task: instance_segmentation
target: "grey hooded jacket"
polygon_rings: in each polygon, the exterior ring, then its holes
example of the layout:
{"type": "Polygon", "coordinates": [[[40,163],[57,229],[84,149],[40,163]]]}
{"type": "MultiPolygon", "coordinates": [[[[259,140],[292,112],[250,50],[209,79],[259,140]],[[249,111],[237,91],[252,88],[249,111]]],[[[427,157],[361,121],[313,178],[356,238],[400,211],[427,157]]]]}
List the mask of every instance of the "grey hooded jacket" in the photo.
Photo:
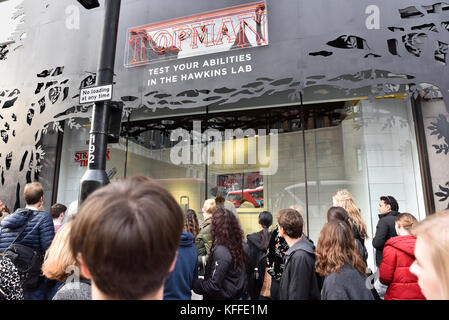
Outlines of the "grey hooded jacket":
{"type": "Polygon", "coordinates": [[[320,279],[315,270],[315,265],[316,257],[314,252],[315,248],[312,242],[304,236],[289,249],[284,256],[285,267],[280,282],[280,300],[320,300],[320,279]]]}

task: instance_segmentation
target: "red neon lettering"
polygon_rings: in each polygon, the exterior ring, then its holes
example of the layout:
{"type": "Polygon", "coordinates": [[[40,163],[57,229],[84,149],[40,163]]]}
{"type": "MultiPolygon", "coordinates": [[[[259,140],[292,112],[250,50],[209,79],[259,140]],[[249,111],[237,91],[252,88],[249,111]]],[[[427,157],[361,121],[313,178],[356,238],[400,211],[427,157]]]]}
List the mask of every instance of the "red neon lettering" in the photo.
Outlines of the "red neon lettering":
{"type": "Polygon", "coordinates": [[[153,37],[153,41],[150,41],[150,44],[154,52],[160,54],[165,53],[165,51],[172,46],[173,40],[172,35],[166,30],[160,30],[155,33],[153,37]]]}
{"type": "Polygon", "coordinates": [[[131,44],[133,48],[133,58],[131,62],[131,64],[135,64],[142,63],[145,61],[145,41],[148,41],[148,37],[146,33],[138,33],[140,34],[133,35],[128,42],[128,44],[131,44]]]}
{"type": "MultiPolygon", "coordinates": [[[[262,42],[262,38],[258,31],[251,27],[246,20],[251,19],[256,22],[257,22],[256,16],[253,12],[253,14],[239,15],[238,16],[240,28],[239,31],[239,41],[238,46],[241,47],[246,47],[247,45],[245,38],[246,34],[246,29],[247,27],[256,35],[257,39],[257,44],[260,45],[263,43],[267,43],[266,42],[265,38],[262,42]]],[[[265,20],[259,16],[259,20],[262,22],[266,21],[265,20]]]]}
{"type": "Polygon", "coordinates": [[[193,34],[192,38],[191,39],[191,48],[194,49],[198,48],[198,45],[197,40],[199,39],[201,43],[202,43],[206,46],[209,47],[214,45],[214,41],[213,37],[214,33],[214,28],[215,24],[213,20],[209,20],[211,21],[206,21],[200,24],[196,23],[197,24],[192,24],[193,34]],[[201,31],[201,36],[200,34],[198,29],[202,30],[201,31]]]}
{"type": "Polygon", "coordinates": [[[186,27],[173,28],[174,40],[173,46],[169,49],[176,52],[182,50],[181,45],[182,47],[182,42],[192,36],[192,29],[188,26],[184,26],[186,27]]]}
{"type": "Polygon", "coordinates": [[[231,43],[235,42],[237,35],[235,31],[234,25],[231,18],[227,17],[228,18],[223,18],[220,26],[218,35],[215,41],[215,45],[219,45],[223,44],[223,35],[226,35],[228,39],[228,42],[231,43]],[[231,29],[226,26],[229,25],[230,23],[231,29]]]}

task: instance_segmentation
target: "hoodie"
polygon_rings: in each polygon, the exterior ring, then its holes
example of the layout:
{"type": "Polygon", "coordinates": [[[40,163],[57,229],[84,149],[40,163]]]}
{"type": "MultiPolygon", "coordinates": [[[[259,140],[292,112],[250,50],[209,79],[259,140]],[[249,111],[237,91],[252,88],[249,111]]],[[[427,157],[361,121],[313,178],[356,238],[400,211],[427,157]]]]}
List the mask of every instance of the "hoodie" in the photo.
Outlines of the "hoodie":
{"type": "Polygon", "coordinates": [[[174,269],[169,275],[165,283],[164,292],[164,300],[191,300],[191,291],[193,282],[198,276],[198,261],[197,259],[198,255],[196,247],[194,244],[194,239],[193,235],[185,231],[182,231],[181,238],[178,250],[177,258],[174,269]]]}
{"type": "Polygon", "coordinates": [[[382,261],[379,270],[379,279],[381,283],[388,286],[384,299],[387,300],[424,300],[425,298],[419,286],[417,277],[408,270],[415,259],[414,251],[416,240],[415,236],[409,235],[405,236],[399,236],[390,238],[386,243],[384,248],[382,261]]]}
{"type": "Polygon", "coordinates": [[[14,240],[19,233],[20,229],[26,222],[28,218],[28,214],[33,214],[33,218],[29,222],[20,238],[15,242],[18,244],[24,245],[39,251],[43,254],[49,247],[54,237],[54,227],[52,217],[48,212],[33,210],[25,208],[22,208],[9,215],[0,222],[0,253],[4,252],[14,240]]]}
{"type": "Polygon", "coordinates": [[[315,247],[309,239],[304,236],[292,246],[288,250],[285,254],[284,260],[285,266],[280,283],[280,300],[320,300],[320,281],[318,276],[315,271],[315,263],[316,259],[315,252],[315,247]]]}

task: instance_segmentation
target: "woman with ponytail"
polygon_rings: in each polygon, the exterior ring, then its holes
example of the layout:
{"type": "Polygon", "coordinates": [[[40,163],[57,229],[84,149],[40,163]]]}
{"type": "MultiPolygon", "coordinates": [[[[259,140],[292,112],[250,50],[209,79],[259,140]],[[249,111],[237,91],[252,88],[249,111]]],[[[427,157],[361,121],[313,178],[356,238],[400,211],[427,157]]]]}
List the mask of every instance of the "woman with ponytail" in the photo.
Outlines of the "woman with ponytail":
{"type": "Polygon", "coordinates": [[[411,233],[412,227],[418,223],[417,219],[412,215],[408,213],[401,213],[396,217],[395,224],[395,228],[398,236],[390,238],[385,244],[383,252],[382,259],[379,270],[379,279],[381,283],[388,286],[384,299],[387,300],[426,300],[418,283],[418,278],[413,274],[409,270],[415,259],[415,250],[416,238],[411,233]]]}
{"type": "Polygon", "coordinates": [[[248,253],[248,293],[252,301],[259,299],[264,280],[265,270],[267,267],[267,251],[271,236],[269,229],[273,221],[273,217],[271,213],[267,211],[263,211],[259,215],[258,221],[261,231],[247,235],[248,253]]]}

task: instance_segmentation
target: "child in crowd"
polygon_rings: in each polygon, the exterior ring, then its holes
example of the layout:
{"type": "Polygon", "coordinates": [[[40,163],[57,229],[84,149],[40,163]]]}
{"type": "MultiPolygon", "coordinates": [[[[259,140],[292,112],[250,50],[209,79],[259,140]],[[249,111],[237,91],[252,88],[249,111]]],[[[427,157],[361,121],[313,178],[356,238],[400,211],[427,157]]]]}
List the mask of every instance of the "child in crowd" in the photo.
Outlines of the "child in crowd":
{"type": "Polygon", "coordinates": [[[380,282],[388,287],[383,300],[424,300],[425,298],[417,282],[417,277],[411,273],[409,269],[415,259],[414,254],[416,239],[410,232],[413,225],[417,223],[417,219],[412,215],[408,213],[400,213],[395,220],[395,226],[398,236],[390,238],[385,244],[382,256],[383,256],[379,270],[379,278],[380,282]]]}

